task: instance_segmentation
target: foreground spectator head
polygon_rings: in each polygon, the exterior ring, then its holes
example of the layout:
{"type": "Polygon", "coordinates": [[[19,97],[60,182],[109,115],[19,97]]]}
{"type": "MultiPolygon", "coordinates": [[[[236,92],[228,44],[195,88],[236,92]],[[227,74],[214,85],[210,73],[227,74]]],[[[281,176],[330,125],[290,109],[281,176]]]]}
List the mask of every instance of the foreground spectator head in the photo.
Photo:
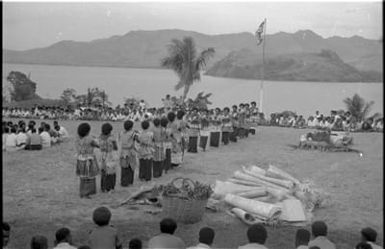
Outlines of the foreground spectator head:
{"type": "Polygon", "coordinates": [[[62,243],[67,243],[71,244],[72,243],[72,239],[70,230],[68,228],[64,227],[56,231],[55,235],[56,239],[56,245],[62,243]]]}
{"type": "Polygon", "coordinates": [[[174,234],[175,230],[177,229],[177,225],[175,221],[174,220],[169,218],[164,218],[160,223],[160,230],[162,233],[173,234],[174,234]]]}
{"type": "Polygon", "coordinates": [[[113,128],[111,124],[109,123],[104,123],[101,128],[102,134],[106,136],[109,135],[110,135],[111,132],[113,128]]]}
{"type": "Polygon", "coordinates": [[[78,130],[77,131],[80,138],[82,138],[88,135],[91,129],[90,125],[87,123],[82,123],[78,126],[78,130]]]}
{"type": "Polygon", "coordinates": [[[166,128],[168,123],[168,119],[164,117],[164,118],[161,119],[161,123],[160,121],[162,127],[165,128],[166,128]]]}
{"type": "Polygon", "coordinates": [[[10,226],[7,222],[3,222],[2,224],[3,234],[2,241],[3,239],[3,247],[7,246],[8,242],[9,244],[10,230],[11,230],[10,226]]]}
{"type": "Polygon", "coordinates": [[[134,238],[135,239],[131,239],[129,242],[129,249],[142,249],[142,241],[140,239],[134,238]]]}
{"type": "Polygon", "coordinates": [[[310,240],[310,232],[308,230],[304,229],[298,229],[296,233],[295,244],[296,247],[298,247],[302,245],[307,246],[310,240]]]}
{"type": "Polygon", "coordinates": [[[169,122],[173,122],[175,119],[175,113],[173,112],[169,112],[167,115],[167,117],[169,121],[169,122]]]}
{"type": "Polygon", "coordinates": [[[48,241],[46,237],[44,236],[39,235],[32,237],[31,242],[31,249],[48,249],[48,241]]]}
{"type": "Polygon", "coordinates": [[[160,119],[159,118],[155,118],[153,121],[153,123],[155,127],[159,127],[160,125],[160,119]]]}
{"type": "Polygon", "coordinates": [[[369,242],[376,242],[377,234],[377,232],[373,229],[369,227],[362,229],[361,232],[362,241],[364,242],[368,241],[369,242]]]}
{"type": "Polygon", "coordinates": [[[105,226],[109,224],[111,217],[111,213],[109,209],[105,207],[100,207],[96,209],[95,209],[93,213],[93,219],[94,223],[98,225],[99,226],[105,226]]]}
{"type": "Polygon", "coordinates": [[[212,245],[214,240],[215,234],[214,230],[208,227],[205,227],[201,229],[199,233],[199,242],[208,245],[212,245]]]}
{"type": "Polygon", "coordinates": [[[147,130],[149,127],[149,122],[145,120],[145,122],[144,120],[141,124],[141,126],[143,130],[147,130]]]}
{"type": "Polygon", "coordinates": [[[372,249],[372,246],[369,244],[365,242],[361,242],[356,245],[355,249],[372,249]]]}
{"type": "Polygon", "coordinates": [[[311,227],[313,236],[315,237],[322,236],[327,236],[327,226],[325,222],[321,221],[315,221],[312,225],[311,227]]]}
{"type": "Polygon", "coordinates": [[[264,226],[260,224],[256,224],[249,227],[249,229],[247,231],[247,236],[250,243],[253,243],[264,244],[267,238],[267,232],[264,226]]]}
{"type": "Polygon", "coordinates": [[[182,120],[184,115],[185,115],[185,112],[181,110],[180,109],[177,113],[177,115],[176,115],[178,120],[182,120]]]}
{"type": "Polygon", "coordinates": [[[86,245],[83,245],[77,248],[78,249],[90,249],[92,248],[86,245]]]}
{"type": "Polygon", "coordinates": [[[124,122],[124,129],[127,131],[131,130],[133,126],[133,122],[130,120],[128,120],[124,122]]]}
{"type": "Polygon", "coordinates": [[[321,248],[317,246],[313,246],[308,249],[321,249],[321,248]]]}

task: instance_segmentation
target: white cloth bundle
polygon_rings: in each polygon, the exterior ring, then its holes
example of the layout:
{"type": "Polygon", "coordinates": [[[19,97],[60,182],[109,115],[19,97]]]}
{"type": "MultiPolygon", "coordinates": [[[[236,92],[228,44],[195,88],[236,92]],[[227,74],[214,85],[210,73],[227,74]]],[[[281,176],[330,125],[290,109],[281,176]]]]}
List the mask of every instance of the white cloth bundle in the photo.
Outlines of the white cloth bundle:
{"type": "Polygon", "coordinates": [[[256,217],[262,220],[274,220],[278,219],[281,213],[281,207],[276,205],[245,198],[231,194],[227,194],[224,199],[226,203],[238,208],[242,209],[247,212],[256,217]]]}
{"type": "Polygon", "coordinates": [[[260,192],[265,191],[266,193],[266,188],[262,187],[249,186],[241,185],[230,182],[225,182],[219,181],[217,180],[214,187],[214,192],[212,197],[215,199],[222,199],[226,196],[225,195],[230,193],[234,194],[251,191],[258,191],[260,192]]]}
{"type": "Polygon", "coordinates": [[[253,176],[265,181],[284,187],[288,189],[292,189],[294,187],[294,183],[292,181],[286,180],[278,179],[263,175],[260,174],[255,171],[245,167],[244,166],[243,171],[246,173],[253,176]]]}
{"type": "Polygon", "coordinates": [[[301,184],[300,183],[300,181],[292,176],[286,172],[272,165],[269,165],[269,167],[267,171],[267,176],[276,177],[280,177],[278,178],[285,179],[291,181],[297,185],[301,184]]]}

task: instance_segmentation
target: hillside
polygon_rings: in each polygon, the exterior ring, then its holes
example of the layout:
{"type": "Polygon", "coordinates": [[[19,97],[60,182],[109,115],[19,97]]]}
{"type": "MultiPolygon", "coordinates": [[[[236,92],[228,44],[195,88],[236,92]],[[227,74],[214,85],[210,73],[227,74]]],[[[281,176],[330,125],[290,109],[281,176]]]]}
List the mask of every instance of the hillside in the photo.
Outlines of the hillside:
{"type": "MultiPolygon", "coordinates": [[[[158,68],[162,57],[167,54],[167,44],[174,38],[180,39],[187,35],[193,37],[199,49],[214,47],[216,51],[215,57],[209,62],[208,67],[227,56],[231,52],[243,49],[248,49],[258,55],[262,53],[262,46],[256,46],[256,40],[252,33],[245,33],[213,35],[207,35],[191,31],[175,30],[159,30],[157,31],[131,31],[124,35],[95,40],[88,42],[62,41],[45,48],[40,48],[23,51],[15,51],[3,49],[3,62],[9,63],[90,66],[158,68]]],[[[350,38],[334,37],[325,39],[309,30],[304,30],[293,34],[281,32],[266,36],[266,54],[271,56],[298,53],[314,53],[326,49],[333,50],[345,61],[361,70],[370,70],[382,72],[382,43],[374,40],[370,40],[355,36],[350,38]]]]}
{"type": "MultiPolygon", "coordinates": [[[[310,81],[333,82],[378,82],[382,81],[382,74],[377,72],[360,71],[350,65],[344,63],[341,59],[335,52],[328,50],[323,50],[319,53],[296,53],[269,57],[265,62],[265,66],[264,79],[278,81],[310,81]]],[[[249,79],[262,79],[262,65],[260,56],[247,49],[244,49],[239,51],[230,53],[227,57],[213,65],[206,73],[208,75],[220,77],[242,78],[249,79]]]]}

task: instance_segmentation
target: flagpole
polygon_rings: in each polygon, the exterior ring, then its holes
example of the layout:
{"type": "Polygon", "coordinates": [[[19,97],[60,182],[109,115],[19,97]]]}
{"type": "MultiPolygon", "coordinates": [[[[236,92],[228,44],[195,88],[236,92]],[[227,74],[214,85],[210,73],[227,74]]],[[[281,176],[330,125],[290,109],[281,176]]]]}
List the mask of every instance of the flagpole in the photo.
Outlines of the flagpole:
{"type": "Polygon", "coordinates": [[[263,93],[264,79],[265,61],[265,45],[266,41],[265,36],[266,35],[267,21],[265,17],[264,24],[264,30],[263,47],[263,55],[262,59],[263,59],[262,73],[262,77],[260,87],[260,98],[259,108],[261,113],[263,113],[263,93]]]}

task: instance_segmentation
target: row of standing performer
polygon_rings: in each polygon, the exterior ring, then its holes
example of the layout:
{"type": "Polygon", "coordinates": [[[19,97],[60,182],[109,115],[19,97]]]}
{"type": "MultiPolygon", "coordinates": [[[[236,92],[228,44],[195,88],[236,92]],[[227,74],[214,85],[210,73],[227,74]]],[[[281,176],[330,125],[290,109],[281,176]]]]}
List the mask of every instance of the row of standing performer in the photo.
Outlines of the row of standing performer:
{"type": "Polygon", "coordinates": [[[79,125],[77,133],[76,146],[77,154],[76,173],[80,178],[80,197],[89,198],[91,194],[96,194],[96,176],[101,174],[101,192],[109,192],[115,189],[117,168],[121,168],[120,186],[125,187],[133,184],[135,171],[139,166],[139,181],[149,181],[153,178],[158,178],[172,169],[182,164],[185,152],[198,153],[198,146],[204,152],[209,146],[218,148],[222,142],[225,146],[231,142],[237,142],[237,138],[246,138],[250,132],[255,134],[255,129],[250,127],[250,123],[230,114],[229,109],[225,109],[222,115],[199,115],[196,109],[190,113],[189,117],[185,118],[185,112],[181,110],[176,113],[168,112],[167,117],[157,118],[141,122],[141,132],[134,129],[134,122],[130,120],[124,122],[123,126],[124,130],[120,132],[117,138],[112,134],[113,127],[108,122],[102,125],[100,137],[95,138],[90,135],[91,127],[87,122],[79,125]],[[100,158],[96,157],[95,148],[100,149],[100,158]]]}

